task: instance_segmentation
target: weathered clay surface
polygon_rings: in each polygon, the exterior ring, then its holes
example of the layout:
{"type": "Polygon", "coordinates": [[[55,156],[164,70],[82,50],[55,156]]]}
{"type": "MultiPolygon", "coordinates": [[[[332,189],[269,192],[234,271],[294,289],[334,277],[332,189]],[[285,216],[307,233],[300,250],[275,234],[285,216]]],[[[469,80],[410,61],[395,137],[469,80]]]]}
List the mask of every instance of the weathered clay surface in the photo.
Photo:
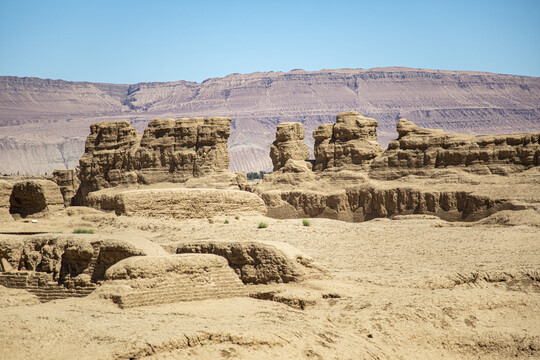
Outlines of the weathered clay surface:
{"type": "Polygon", "coordinates": [[[302,280],[305,275],[305,271],[298,261],[309,261],[307,257],[295,258],[299,252],[290,251],[279,249],[279,244],[267,244],[255,242],[204,241],[179,243],[176,248],[176,253],[206,253],[218,255],[227,259],[229,266],[233,268],[244,283],[263,284],[274,282],[283,283],[302,280]]]}
{"type": "Polygon", "coordinates": [[[245,295],[244,286],[223,257],[209,254],[173,254],[175,255],[158,256],[133,257],[120,261],[108,269],[105,275],[106,280],[98,293],[105,297],[109,297],[122,308],[147,305],[152,305],[183,301],[190,301],[240,296],[245,295]]]}
{"type": "Polygon", "coordinates": [[[9,212],[14,216],[24,218],[31,215],[35,217],[46,216],[52,211],[58,210],[64,207],[64,199],[59,187],[54,182],[47,180],[26,180],[14,184],[9,200],[10,207],[9,212]]]}
{"type": "Polygon", "coordinates": [[[417,214],[432,214],[449,221],[474,221],[488,216],[496,212],[504,210],[523,210],[523,206],[510,201],[472,194],[466,191],[425,191],[406,187],[384,188],[379,188],[368,185],[359,187],[353,187],[328,193],[309,190],[269,191],[262,194],[263,199],[268,206],[268,215],[277,218],[289,218],[320,217],[358,222],[384,217],[391,217],[396,215],[417,214]]]}
{"type": "Polygon", "coordinates": [[[160,218],[186,219],[193,218],[206,218],[216,216],[250,216],[266,214],[266,206],[260,197],[252,193],[238,190],[185,188],[150,188],[146,189],[103,191],[90,193],[88,197],[88,205],[97,209],[113,211],[118,215],[160,218]]]}
{"type": "Polygon", "coordinates": [[[137,147],[140,140],[140,135],[128,121],[116,121],[112,122],[105,122],[92,124],[90,128],[90,135],[86,138],[85,151],[79,162],[80,168],[80,172],[79,176],[81,183],[75,198],[75,203],[79,205],[84,204],[85,198],[88,193],[99,189],[118,185],[123,182],[133,183],[137,183],[137,175],[134,173],[125,174],[123,170],[128,168],[129,158],[129,152],[137,147]]]}
{"type": "Polygon", "coordinates": [[[273,170],[277,171],[284,167],[288,160],[308,160],[310,155],[308,147],[304,141],[304,128],[301,123],[291,122],[285,122],[277,125],[276,135],[276,139],[273,143],[270,149],[270,155],[273,165],[273,170]]]}
{"type": "MultiPolygon", "coordinates": [[[[268,208],[268,215],[276,218],[321,217],[351,221],[361,221],[404,214],[432,214],[447,220],[462,220],[473,221],[503,210],[521,210],[525,208],[511,200],[519,198],[500,187],[501,179],[489,178],[491,183],[506,194],[490,189],[490,185],[480,186],[485,180],[481,178],[466,178],[479,175],[498,175],[523,174],[522,178],[507,179],[521,189],[529,182],[533,189],[538,183],[533,172],[539,166],[540,147],[539,143],[540,133],[477,136],[460,134],[448,134],[440,130],[423,129],[404,119],[399,120],[397,127],[399,138],[391,143],[384,153],[376,143],[376,121],[363,117],[356,112],[338,113],[336,124],[323,124],[314,132],[316,160],[312,171],[305,161],[290,159],[277,171],[260,181],[255,191],[263,198],[268,208]],[[394,180],[409,175],[421,176],[415,179],[410,178],[407,186],[400,182],[386,183],[374,180],[394,180]],[[473,192],[471,186],[478,185],[473,192]],[[447,181],[454,185],[446,186],[447,181]]],[[[521,197],[529,203],[535,202],[524,193],[521,197]]]]}
{"type": "Polygon", "coordinates": [[[336,168],[346,166],[357,166],[364,168],[378,155],[384,151],[377,142],[377,137],[376,128],[378,124],[376,120],[365,117],[354,111],[337,114],[337,119],[335,124],[324,124],[319,126],[313,133],[315,140],[315,165],[314,170],[321,171],[330,168],[336,168]]]}
{"type": "Polygon", "coordinates": [[[159,246],[147,241],[138,240],[138,244],[121,240],[100,237],[86,234],[80,235],[45,234],[29,236],[0,235],[0,285],[10,287],[25,289],[37,295],[42,301],[46,301],[73,296],[85,296],[96,288],[96,283],[104,279],[105,272],[110,266],[127,257],[158,254],[165,255],[165,251],[159,246]]]}
{"type": "Polygon", "coordinates": [[[229,165],[229,156],[227,146],[227,142],[230,132],[230,119],[222,117],[205,118],[159,119],[152,120],[145,131],[140,143],[140,147],[135,153],[129,168],[135,170],[140,170],[144,183],[152,183],[168,181],[180,182],[190,178],[201,176],[219,170],[227,170],[229,165]]]}
{"type": "Polygon", "coordinates": [[[426,171],[453,167],[480,174],[494,174],[505,175],[509,173],[519,172],[531,167],[540,165],[540,133],[530,133],[495,135],[482,135],[452,134],[446,133],[441,130],[426,129],[419,127],[404,119],[400,119],[397,125],[398,139],[390,143],[388,149],[371,164],[370,176],[376,178],[391,179],[409,175],[424,175],[426,171]]]}
{"type": "Polygon", "coordinates": [[[4,180],[0,180],[0,222],[10,221],[14,220],[13,219],[9,212],[10,204],[10,198],[13,187],[12,184],[4,180]]]}
{"type": "Polygon", "coordinates": [[[184,182],[190,179],[222,171],[227,172],[229,161],[227,142],[230,131],[230,119],[221,117],[207,118],[155,119],[150,122],[142,138],[128,121],[119,121],[98,123],[91,126],[91,132],[87,139],[85,152],[80,161],[80,175],[81,185],[75,202],[84,203],[86,195],[90,192],[123,184],[150,184],[162,182],[184,182]]]}
{"type": "Polygon", "coordinates": [[[53,179],[60,188],[60,190],[64,199],[64,206],[70,206],[78,188],[80,184],[80,181],[77,175],[75,170],[55,170],[53,173],[53,179]]]}

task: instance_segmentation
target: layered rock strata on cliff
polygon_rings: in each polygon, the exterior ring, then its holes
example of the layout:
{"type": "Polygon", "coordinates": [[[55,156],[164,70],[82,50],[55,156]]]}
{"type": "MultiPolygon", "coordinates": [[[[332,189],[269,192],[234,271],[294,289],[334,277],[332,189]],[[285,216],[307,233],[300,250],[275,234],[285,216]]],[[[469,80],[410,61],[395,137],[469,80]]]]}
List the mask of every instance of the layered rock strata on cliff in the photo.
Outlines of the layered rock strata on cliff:
{"type": "Polygon", "coordinates": [[[378,125],[377,121],[373,119],[365,117],[354,111],[350,111],[338,114],[335,124],[322,124],[312,133],[315,140],[314,155],[315,153],[315,163],[314,170],[321,171],[330,168],[337,168],[345,166],[357,166],[364,169],[376,156],[384,151],[377,142],[377,134],[376,129],[378,125]]]}
{"type": "Polygon", "coordinates": [[[505,175],[512,173],[519,172],[540,164],[540,133],[529,133],[494,135],[449,134],[441,130],[425,129],[417,126],[413,123],[404,119],[400,119],[397,125],[398,139],[391,142],[387,150],[371,164],[370,177],[385,179],[392,179],[408,175],[421,175],[433,170],[453,167],[463,170],[480,174],[492,174],[505,175]]]}
{"type": "Polygon", "coordinates": [[[273,143],[270,149],[270,155],[273,165],[273,170],[277,171],[284,167],[288,160],[309,160],[310,154],[308,147],[304,141],[304,128],[301,123],[293,122],[285,122],[277,125],[276,135],[276,139],[273,143]]]}
{"type": "Polygon", "coordinates": [[[89,192],[122,184],[151,184],[161,182],[183,182],[189,179],[221,171],[228,171],[229,161],[227,142],[230,131],[230,119],[222,117],[206,118],[156,119],[150,122],[142,137],[128,121],[121,121],[96,123],[91,126],[91,132],[86,141],[85,153],[80,160],[80,178],[81,182],[80,193],[77,202],[81,201],[89,192]]]}

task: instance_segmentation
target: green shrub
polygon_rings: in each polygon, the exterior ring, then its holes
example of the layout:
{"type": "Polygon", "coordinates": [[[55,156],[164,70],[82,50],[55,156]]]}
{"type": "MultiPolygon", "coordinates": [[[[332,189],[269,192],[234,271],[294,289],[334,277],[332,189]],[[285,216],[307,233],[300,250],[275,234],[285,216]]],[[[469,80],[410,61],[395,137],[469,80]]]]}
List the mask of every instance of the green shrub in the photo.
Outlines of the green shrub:
{"type": "Polygon", "coordinates": [[[84,229],[81,228],[73,230],[73,233],[78,234],[94,234],[94,231],[91,229],[84,229]]]}
{"type": "Polygon", "coordinates": [[[302,222],[304,226],[310,226],[311,224],[309,220],[307,219],[303,219],[302,222]]]}
{"type": "Polygon", "coordinates": [[[240,216],[236,215],[235,218],[237,220],[241,219],[240,218],[240,216]]]}
{"type": "Polygon", "coordinates": [[[265,174],[270,174],[271,172],[260,171],[258,172],[248,172],[246,175],[248,180],[261,179],[263,179],[265,174]]]}
{"type": "Polygon", "coordinates": [[[259,228],[267,228],[268,226],[268,224],[264,222],[259,222],[258,227],[259,228]]]}
{"type": "Polygon", "coordinates": [[[208,218],[208,222],[211,224],[215,223],[213,222],[215,221],[211,218],[208,218]]]}
{"type": "Polygon", "coordinates": [[[227,218],[224,222],[224,224],[229,224],[229,220],[227,218]]]}

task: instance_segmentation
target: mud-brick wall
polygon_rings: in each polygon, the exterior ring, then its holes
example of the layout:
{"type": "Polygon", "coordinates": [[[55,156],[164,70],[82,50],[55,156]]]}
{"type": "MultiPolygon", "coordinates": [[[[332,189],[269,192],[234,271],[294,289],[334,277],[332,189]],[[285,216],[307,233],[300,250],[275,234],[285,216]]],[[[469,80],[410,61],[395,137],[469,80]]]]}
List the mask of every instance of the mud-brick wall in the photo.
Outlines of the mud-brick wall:
{"type": "Polygon", "coordinates": [[[159,281],[159,283],[150,285],[151,287],[138,288],[127,294],[117,295],[113,296],[113,301],[123,308],[170,303],[181,301],[192,301],[241,296],[246,294],[242,283],[231,268],[224,267],[222,268],[210,268],[203,274],[196,275],[187,273],[181,274],[175,274],[159,280],[153,278],[151,282],[159,281]]]}
{"type": "Polygon", "coordinates": [[[57,284],[53,279],[52,274],[48,273],[24,271],[14,271],[12,272],[8,272],[0,273],[0,285],[10,288],[15,288],[25,290],[37,296],[40,301],[44,302],[71,297],[82,297],[86,296],[95,290],[96,286],[93,283],[83,287],[77,287],[69,289],[57,284]]]}

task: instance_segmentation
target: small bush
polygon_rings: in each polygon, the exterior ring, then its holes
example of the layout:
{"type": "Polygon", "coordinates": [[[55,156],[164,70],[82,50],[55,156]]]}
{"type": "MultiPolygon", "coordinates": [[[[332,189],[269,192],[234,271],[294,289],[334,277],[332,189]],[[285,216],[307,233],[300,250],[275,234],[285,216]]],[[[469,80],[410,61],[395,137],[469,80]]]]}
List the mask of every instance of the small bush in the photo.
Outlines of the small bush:
{"type": "Polygon", "coordinates": [[[229,220],[227,218],[224,222],[224,224],[229,224],[229,220]]]}
{"type": "Polygon", "coordinates": [[[264,222],[259,222],[258,227],[259,228],[267,228],[268,226],[268,224],[264,222]]]}
{"type": "Polygon", "coordinates": [[[211,224],[215,223],[213,222],[215,221],[211,218],[208,218],[208,222],[211,224]]]}
{"type": "Polygon", "coordinates": [[[311,222],[307,219],[303,219],[302,222],[304,226],[310,226],[311,224],[311,222]]]}
{"type": "Polygon", "coordinates": [[[91,229],[80,229],[82,228],[73,230],[73,233],[78,234],[94,234],[94,231],[91,229]]]}
{"type": "Polygon", "coordinates": [[[235,218],[237,220],[241,219],[240,218],[240,216],[236,215],[235,218]]]}

